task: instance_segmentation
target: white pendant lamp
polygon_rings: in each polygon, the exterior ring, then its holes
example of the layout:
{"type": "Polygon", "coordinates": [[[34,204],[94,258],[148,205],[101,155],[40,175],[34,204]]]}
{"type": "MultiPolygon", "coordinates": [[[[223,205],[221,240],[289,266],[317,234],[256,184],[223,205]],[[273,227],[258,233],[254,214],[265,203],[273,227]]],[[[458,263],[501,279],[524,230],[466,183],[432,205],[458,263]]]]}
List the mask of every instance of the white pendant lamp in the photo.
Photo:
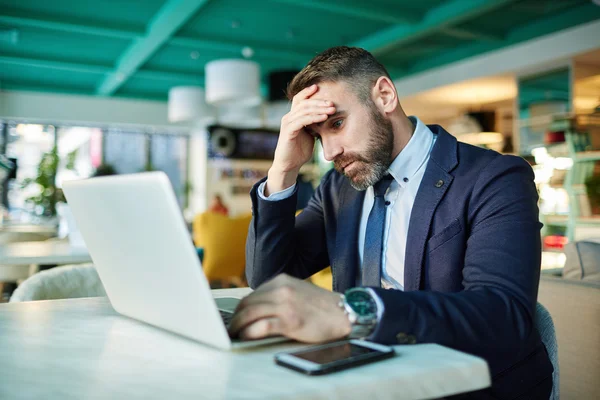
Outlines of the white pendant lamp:
{"type": "Polygon", "coordinates": [[[205,73],[206,102],[216,106],[240,106],[247,107],[256,106],[261,103],[260,86],[260,67],[256,62],[238,59],[223,59],[212,61],[206,64],[205,73]]]}
{"type": "Polygon", "coordinates": [[[496,132],[484,132],[480,123],[473,117],[467,114],[464,114],[454,120],[448,127],[448,132],[455,136],[458,141],[478,146],[483,146],[500,150],[504,141],[504,137],[502,133],[496,132]]]}
{"type": "Polygon", "coordinates": [[[214,121],[215,110],[205,102],[205,93],[202,88],[194,86],[179,86],[169,89],[168,106],[168,118],[170,122],[192,122],[208,124],[214,121]]]}
{"type": "Polygon", "coordinates": [[[448,132],[456,136],[473,133],[478,133],[482,131],[482,128],[480,124],[476,119],[471,116],[464,114],[452,121],[448,128],[448,132]]]}
{"type": "Polygon", "coordinates": [[[263,126],[262,113],[262,105],[247,107],[233,105],[223,106],[218,108],[218,123],[231,127],[246,128],[259,128],[263,126]]]}

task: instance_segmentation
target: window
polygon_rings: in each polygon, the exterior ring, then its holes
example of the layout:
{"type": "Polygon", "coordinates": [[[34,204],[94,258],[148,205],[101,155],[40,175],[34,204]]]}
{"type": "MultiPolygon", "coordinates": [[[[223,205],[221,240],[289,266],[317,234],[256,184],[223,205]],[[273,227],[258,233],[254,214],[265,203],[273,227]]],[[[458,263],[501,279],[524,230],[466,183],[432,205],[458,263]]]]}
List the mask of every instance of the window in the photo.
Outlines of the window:
{"type": "Polygon", "coordinates": [[[31,124],[9,124],[5,132],[6,156],[17,160],[17,177],[8,183],[7,197],[12,219],[24,222],[35,222],[44,211],[25,201],[31,197],[41,194],[41,187],[34,183],[30,184],[23,188],[24,181],[37,179],[40,162],[44,154],[52,152],[55,148],[59,159],[55,181],[57,188],[61,188],[64,181],[91,177],[101,164],[111,165],[118,174],[127,174],[153,170],[164,171],[169,178],[182,208],[187,206],[188,176],[188,154],[189,136],[164,133],[150,134],[141,130],[103,129],[96,127],[80,127],[31,124]]]}
{"type": "Polygon", "coordinates": [[[187,205],[187,192],[189,188],[187,172],[187,166],[189,142],[189,137],[180,135],[162,134],[156,134],[150,136],[151,141],[150,164],[153,170],[159,170],[165,172],[169,178],[179,201],[180,206],[184,209],[187,205]]]}
{"type": "Polygon", "coordinates": [[[40,215],[41,211],[25,201],[27,199],[40,193],[40,187],[34,183],[22,188],[23,183],[30,179],[35,179],[38,174],[39,165],[43,155],[53,149],[55,144],[55,127],[51,125],[27,124],[9,124],[7,129],[6,146],[6,156],[17,160],[17,170],[16,179],[9,182],[7,188],[8,192],[7,197],[11,217],[17,220],[30,221],[35,213],[40,215]]]}

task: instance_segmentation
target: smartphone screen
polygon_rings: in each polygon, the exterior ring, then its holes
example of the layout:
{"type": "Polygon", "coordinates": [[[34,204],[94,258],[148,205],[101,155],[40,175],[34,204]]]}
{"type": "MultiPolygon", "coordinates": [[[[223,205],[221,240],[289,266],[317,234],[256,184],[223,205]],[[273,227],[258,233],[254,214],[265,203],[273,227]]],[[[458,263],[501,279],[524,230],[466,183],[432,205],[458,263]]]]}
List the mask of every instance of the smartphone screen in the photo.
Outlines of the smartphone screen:
{"type": "Polygon", "coordinates": [[[319,375],[354,367],[384,359],[391,357],[395,354],[393,348],[379,344],[357,340],[350,340],[321,345],[290,353],[280,353],[275,356],[275,361],[278,364],[309,375],[319,375]]]}
{"type": "Polygon", "coordinates": [[[344,342],[346,343],[341,343],[334,346],[302,352],[293,353],[296,357],[319,364],[326,364],[354,357],[365,354],[373,353],[377,353],[378,350],[357,345],[350,342],[344,342]]]}

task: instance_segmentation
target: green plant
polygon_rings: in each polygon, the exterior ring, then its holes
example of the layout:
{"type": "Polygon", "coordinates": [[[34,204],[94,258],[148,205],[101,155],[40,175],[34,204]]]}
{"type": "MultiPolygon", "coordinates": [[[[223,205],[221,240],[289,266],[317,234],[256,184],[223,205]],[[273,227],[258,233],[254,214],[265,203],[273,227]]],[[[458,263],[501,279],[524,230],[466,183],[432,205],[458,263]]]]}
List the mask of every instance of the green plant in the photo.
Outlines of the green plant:
{"type": "Polygon", "coordinates": [[[155,171],[155,169],[153,165],[150,160],[148,160],[145,165],[142,171],[143,172],[150,172],[155,171]]]}
{"type": "MultiPolygon", "coordinates": [[[[38,167],[37,177],[23,180],[21,187],[24,188],[35,183],[39,189],[39,193],[26,199],[26,203],[33,204],[35,212],[46,217],[52,217],[56,216],[56,204],[59,202],[66,202],[61,189],[56,187],[56,177],[60,160],[57,147],[55,145],[52,150],[43,154],[38,167]]],[[[67,155],[66,169],[75,170],[76,149],[67,155]]]]}
{"type": "Polygon", "coordinates": [[[191,182],[192,181],[186,180],[183,184],[181,190],[183,196],[184,202],[184,208],[187,208],[189,205],[190,197],[193,191],[193,186],[191,182]]]}
{"type": "Polygon", "coordinates": [[[600,175],[594,175],[590,177],[585,181],[586,190],[590,203],[592,210],[600,210],[600,175]]]}

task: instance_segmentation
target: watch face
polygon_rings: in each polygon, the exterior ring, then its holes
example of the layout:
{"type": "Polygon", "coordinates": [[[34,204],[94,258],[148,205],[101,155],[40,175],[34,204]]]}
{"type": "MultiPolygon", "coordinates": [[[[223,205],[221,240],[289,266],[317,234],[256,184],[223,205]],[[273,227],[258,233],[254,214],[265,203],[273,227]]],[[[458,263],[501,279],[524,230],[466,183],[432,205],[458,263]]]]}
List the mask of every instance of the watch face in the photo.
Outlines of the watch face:
{"type": "Polygon", "coordinates": [[[348,305],[360,316],[375,316],[377,313],[377,305],[375,301],[370,294],[366,291],[358,289],[360,290],[352,290],[348,291],[345,295],[348,305]]]}

